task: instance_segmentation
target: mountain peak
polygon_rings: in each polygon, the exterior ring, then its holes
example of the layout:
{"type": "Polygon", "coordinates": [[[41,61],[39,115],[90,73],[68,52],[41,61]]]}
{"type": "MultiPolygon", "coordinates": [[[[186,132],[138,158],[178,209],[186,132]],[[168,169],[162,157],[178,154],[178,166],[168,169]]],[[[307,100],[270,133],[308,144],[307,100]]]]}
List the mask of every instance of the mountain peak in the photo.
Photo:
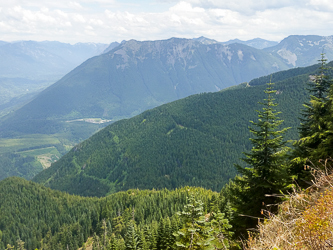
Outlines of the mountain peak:
{"type": "Polygon", "coordinates": [[[207,38],[203,36],[202,36],[198,38],[194,38],[193,40],[201,42],[203,44],[207,44],[205,45],[210,44],[220,43],[215,40],[207,38]]]}

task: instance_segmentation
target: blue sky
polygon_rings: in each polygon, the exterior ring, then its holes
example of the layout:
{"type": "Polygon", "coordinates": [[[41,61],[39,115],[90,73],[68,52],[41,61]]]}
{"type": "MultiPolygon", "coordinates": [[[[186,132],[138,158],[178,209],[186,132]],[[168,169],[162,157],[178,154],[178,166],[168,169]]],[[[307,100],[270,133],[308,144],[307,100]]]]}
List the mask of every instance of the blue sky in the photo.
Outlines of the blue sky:
{"type": "Polygon", "coordinates": [[[304,35],[321,35],[328,36],[333,35],[332,29],[333,25],[333,0],[240,0],[236,1],[224,0],[190,0],[186,1],[174,0],[76,0],[11,0],[0,2],[0,40],[6,41],[25,40],[31,40],[42,41],[47,40],[73,43],[80,42],[98,42],[107,43],[132,39],[141,40],[152,40],[167,39],[171,37],[193,38],[203,36],[220,41],[225,41],[237,38],[243,40],[247,40],[258,37],[269,40],[279,41],[289,35],[295,34],[304,35]]]}

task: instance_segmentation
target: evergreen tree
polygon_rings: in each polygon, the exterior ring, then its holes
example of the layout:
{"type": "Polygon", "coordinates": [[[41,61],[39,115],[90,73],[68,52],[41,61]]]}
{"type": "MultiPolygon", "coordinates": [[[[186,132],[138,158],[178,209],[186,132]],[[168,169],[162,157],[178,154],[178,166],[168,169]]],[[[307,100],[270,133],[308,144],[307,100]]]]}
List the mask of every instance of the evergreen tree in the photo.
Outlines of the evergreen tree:
{"type": "Polygon", "coordinates": [[[166,248],[166,242],[165,242],[166,240],[164,219],[162,218],[161,217],[159,224],[157,234],[157,240],[156,245],[157,249],[165,250],[166,248]]]}
{"type": "Polygon", "coordinates": [[[139,246],[139,238],[136,232],[135,228],[135,224],[134,220],[132,220],[128,223],[127,230],[125,237],[125,242],[126,250],[132,250],[141,249],[137,246],[139,246]]]}
{"type": "Polygon", "coordinates": [[[93,240],[93,244],[92,249],[95,250],[99,250],[101,249],[101,245],[100,238],[96,233],[94,233],[93,240]]]}
{"type": "MultiPolygon", "coordinates": [[[[309,83],[310,101],[302,106],[306,107],[302,112],[301,124],[299,131],[300,139],[294,144],[295,148],[293,154],[293,158],[292,164],[294,172],[299,174],[308,160],[315,162],[322,157],[326,158],[332,155],[328,152],[323,152],[319,156],[317,150],[319,146],[330,134],[326,132],[329,130],[330,110],[332,94],[329,94],[330,88],[332,81],[330,77],[329,70],[326,66],[327,61],[322,53],[320,61],[320,66],[318,74],[314,76],[312,81],[309,83]]],[[[303,178],[307,175],[303,173],[303,178]]]]}
{"type": "Polygon", "coordinates": [[[175,233],[176,239],[176,243],[177,249],[204,249],[208,246],[205,241],[207,235],[205,235],[204,226],[205,221],[203,211],[203,203],[200,201],[196,201],[193,195],[191,195],[188,200],[188,203],[184,206],[184,210],[179,215],[183,221],[184,227],[175,233]]]}
{"type": "Polygon", "coordinates": [[[155,231],[150,228],[146,225],[144,229],[144,236],[146,240],[147,249],[151,250],[155,250],[157,249],[156,244],[157,246],[157,242],[156,238],[157,238],[155,234],[155,231]]]}
{"type": "MultiPolygon", "coordinates": [[[[224,214],[220,213],[221,212],[216,213],[212,212],[204,215],[203,203],[199,200],[197,202],[192,194],[188,200],[188,204],[184,206],[184,210],[179,214],[184,226],[178,232],[174,233],[176,240],[175,244],[177,249],[190,249],[207,250],[220,249],[224,248],[228,246],[228,239],[230,235],[228,231],[231,227],[228,220],[224,218],[224,214]]],[[[176,249],[173,245],[170,249],[176,249]]]]}
{"type": "Polygon", "coordinates": [[[107,249],[108,247],[109,242],[108,235],[107,224],[104,218],[102,221],[102,224],[101,229],[103,233],[102,237],[102,241],[101,243],[103,247],[102,249],[107,249]]]}
{"type": "Polygon", "coordinates": [[[228,219],[226,219],[224,214],[219,212],[215,213],[216,212],[211,212],[208,218],[207,224],[208,224],[210,229],[211,229],[209,233],[212,237],[211,245],[216,249],[228,249],[230,248],[229,241],[233,234],[229,231],[232,227],[229,223],[228,219]]]}
{"type": "Polygon", "coordinates": [[[124,234],[125,227],[123,218],[120,214],[120,212],[117,217],[113,218],[112,222],[113,228],[114,226],[113,231],[116,236],[116,237],[123,236],[124,234]]]}
{"type": "Polygon", "coordinates": [[[117,242],[116,238],[114,234],[112,234],[110,239],[109,250],[115,250],[119,249],[117,247],[117,242]]]}
{"type": "MultiPolygon", "coordinates": [[[[239,165],[235,165],[241,176],[236,177],[230,187],[231,193],[230,197],[234,206],[239,214],[244,214],[249,216],[260,217],[263,209],[267,209],[266,204],[273,204],[277,202],[277,197],[266,197],[266,195],[278,194],[282,191],[289,189],[292,181],[285,163],[285,158],[286,154],[289,149],[286,145],[287,142],[284,140],[282,135],[288,128],[284,128],[278,131],[278,127],[284,122],[277,117],[280,112],[275,111],[276,104],[272,95],[277,91],[272,89],[273,83],[269,83],[267,89],[264,91],[268,97],[263,102],[259,102],[263,107],[261,111],[258,111],[258,122],[250,121],[254,127],[250,127],[250,131],[255,138],[250,138],[253,147],[249,153],[244,153],[245,157],[241,159],[246,163],[245,168],[239,165]]],[[[258,220],[248,218],[243,218],[239,221],[244,227],[254,226],[258,220]]]]}

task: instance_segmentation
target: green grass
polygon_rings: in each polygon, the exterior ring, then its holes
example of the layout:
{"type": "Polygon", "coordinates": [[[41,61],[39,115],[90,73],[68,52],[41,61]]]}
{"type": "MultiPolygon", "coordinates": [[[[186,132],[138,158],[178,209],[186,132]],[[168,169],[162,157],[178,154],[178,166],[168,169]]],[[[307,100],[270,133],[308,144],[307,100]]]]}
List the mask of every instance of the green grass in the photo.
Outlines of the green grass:
{"type": "Polygon", "coordinates": [[[0,138],[0,154],[10,152],[22,151],[26,151],[30,149],[32,150],[33,149],[47,147],[54,145],[61,144],[61,143],[58,138],[54,135],[33,134],[31,135],[22,136],[19,138],[8,139],[4,138],[0,138]]]}
{"type": "Polygon", "coordinates": [[[31,156],[47,154],[51,153],[52,154],[57,154],[59,153],[57,149],[53,146],[52,146],[50,147],[49,147],[37,149],[22,151],[21,150],[20,154],[26,156],[31,156]]]}

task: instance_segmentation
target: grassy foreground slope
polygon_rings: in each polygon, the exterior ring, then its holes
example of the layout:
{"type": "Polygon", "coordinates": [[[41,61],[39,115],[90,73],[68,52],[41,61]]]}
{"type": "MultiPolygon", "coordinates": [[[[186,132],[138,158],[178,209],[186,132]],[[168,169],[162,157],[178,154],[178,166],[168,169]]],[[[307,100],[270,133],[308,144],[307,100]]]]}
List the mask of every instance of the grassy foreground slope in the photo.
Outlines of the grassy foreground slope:
{"type": "Polygon", "coordinates": [[[289,194],[286,201],[279,205],[279,214],[273,215],[268,213],[267,219],[258,224],[258,234],[251,233],[244,247],[245,250],[266,249],[285,249],[289,250],[306,249],[332,249],[333,239],[333,192],[332,188],[333,180],[331,161],[325,162],[325,171],[319,170],[316,165],[313,170],[313,184],[305,190],[299,190],[289,194]]]}
{"type": "MultiPolygon", "coordinates": [[[[255,110],[261,108],[257,103],[264,98],[265,83],[269,82],[270,77],[262,78],[251,81],[249,85],[244,84],[239,87],[215,93],[208,93],[191,96],[147,111],[133,118],[116,122],[107,127],[87,140],[74,147],[71,151],[48,169],[37,175],[33,180],[52,188],[86,196],[103,196],[109,193],[132,188],[174,188],[187,185],[204,187],[219,191],[227,181],[236,174],[233,164],[238,162],[243,152],[251,146],[248,139],[250,135],[248,129],[249,121],[258,119],[255,110]]],[[[297,139],[298,117],[303,104],[307,99],[308,95],[305,89],[310,73],[314,73],[316,66],[305,69],[294,69],[271,76],[276,82],[278,110],[282,111],[281,118],[285,120],[284,127],[292,127],[286,136],[289,139],[297,139]]]]}

